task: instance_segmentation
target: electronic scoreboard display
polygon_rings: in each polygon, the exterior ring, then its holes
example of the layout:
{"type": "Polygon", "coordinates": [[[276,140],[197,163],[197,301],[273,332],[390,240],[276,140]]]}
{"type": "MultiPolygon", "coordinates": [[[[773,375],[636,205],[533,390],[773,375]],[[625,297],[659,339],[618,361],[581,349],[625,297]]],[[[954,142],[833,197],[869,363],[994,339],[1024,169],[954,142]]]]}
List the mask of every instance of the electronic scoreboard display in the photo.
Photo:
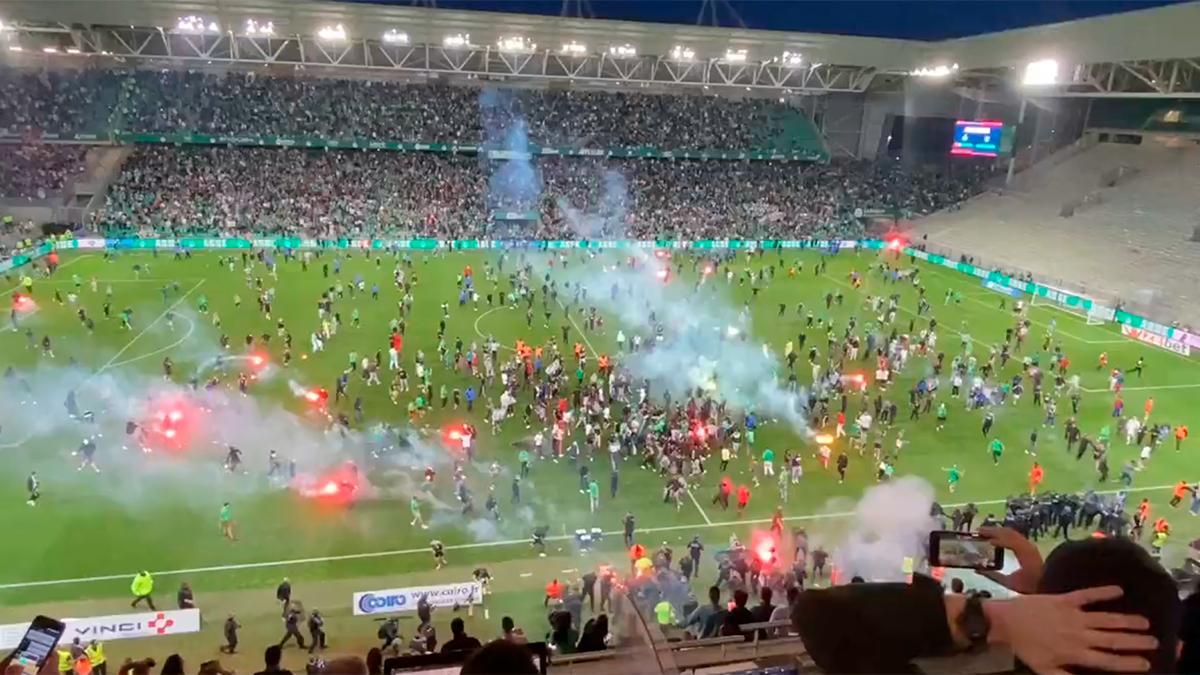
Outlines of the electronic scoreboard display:
{"type": "Polygon", "coordinates": [[[997,121],[971,121],[957,120],[955,124],[951,155],[983,157],[998,157],[1001,153],[1001,144],[1005,129],[1003,122],[997,121]]]}

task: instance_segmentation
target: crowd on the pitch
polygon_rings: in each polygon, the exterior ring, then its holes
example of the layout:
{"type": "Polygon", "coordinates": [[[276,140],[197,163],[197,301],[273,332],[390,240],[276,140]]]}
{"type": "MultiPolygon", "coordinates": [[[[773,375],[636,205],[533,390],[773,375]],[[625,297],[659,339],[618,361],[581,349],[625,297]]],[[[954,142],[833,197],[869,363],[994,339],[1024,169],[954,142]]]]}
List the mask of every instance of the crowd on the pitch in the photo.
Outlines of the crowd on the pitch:
{"type": "Polygon", "coordinates": [[[315,236],[401,234],[448,238],[490,236],[597,238],[620,236],[677,236],[683,238],[859,236],[863,230],[853,211],[862,206],[896,208],[921,214],[947,207],[969,196],[977,185],[977,173],[954,175],[861,163],[808,164],[738,161],[690,161],[553,158],[519,166],[466,156],[376,151],[324,151],[289,149],[244,149],[155,146],[139,148],[127,163],[94,221],[97,226],[145,232],[192,232],[310,234],[315,236]],[[536,219],[504,218],[507,213],[536,214],[536,219]]]}

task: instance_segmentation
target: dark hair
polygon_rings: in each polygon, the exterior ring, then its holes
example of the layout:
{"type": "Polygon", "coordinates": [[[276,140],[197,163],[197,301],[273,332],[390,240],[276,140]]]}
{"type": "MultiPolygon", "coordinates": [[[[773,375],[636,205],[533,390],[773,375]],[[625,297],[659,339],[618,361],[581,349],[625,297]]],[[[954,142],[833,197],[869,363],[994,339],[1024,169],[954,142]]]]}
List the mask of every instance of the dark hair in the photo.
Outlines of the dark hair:
{"type": "Polygon", "coordinates": [[[460,671],[460,675],[537,675],[540,671],[534,664],[532,653],[524,646],[505,640],[494,640],[477,650],[467,658],[460,671]]]}
{"type": "Polygon", "coordinates": [[[464,623],[461,617],[456,617],[451,621],[450,628],[453,636],[457,636],[465,633],[464,623]]]}
{"type": "Polygon", "coordinates": [[[739,589],[734,592],[733,599],[735,606],[744,608],[748,601],[749,597],[746,591],[739,589]]]}
{"type": "Polygon", "coordinates": [[[788,606],[794,605],[799,597],[801,590],[798,586],[793,585],[788,587],[786,594],[786,598],[788,606]]]}
{"type": "Polygon", "coordinates": [[[277,645],[271,645],[266,648],[264,652],[264,662],[267,667],[277,666],[280,664],[282,656],[282,649],[277,645]]]}
{"type": "MultiPolygon", "coordinates": [[[[1080,589],[1109,585],[1120,586],[1124,592],[1120,598],[1088,605],[1088,611],[1135,614],[1145,617],[1150,623],[1149,633],[1159,640],[1157,650],[1138,653],[1150,662],[1150,672],[1165,673],[1175,671],[1176,648],[1182,615],[1182,604],[1178,596],[1178,589],[1170,574],[1139,545],[1124,538],[1088,539],[1060,544],[1048,557],[1038,589],[1040,593],[1066,593],[1080,589]]],[[[1091,672],[1084,669],[1076,669],[1075,672],[1091,672]]]]}
{"type": "Polygon", "coordinates": [[[377,647],[373,647],[367,652],[366,659],[367,670],[369,675],[382,675],[383,658],[382,651],[377,647]]]}
{"type": "Polygon", "coordinates": [[[964,592],[965,588],[965,584],[961,578],[956,577],[951,580],[951,591],[960,594],[964,592]]]}
{"type": "Polygon", "coordinates": [[[761,589],[760,596],[762,604],[770,604],[773,597],[773,590],[769,586],[765,586],[761,589]]]}
{"type": "Polygon", "coordinates": [[[510,616],[504,616],[501,621],[501,625],[503,632],[508,633],[512,631],[515,627],[515,624],[513,620],[510,616]]]}
{"type": "Polygon", "coordinates": [[[168,656],[164,662],[161,671],[161,675],[184,675],[184,666],[182,657],[176,653],[168,656]]]}
{"type": "Polygon", "coordinates": [[[711,586],[708,590],[708,596],[710,600],[713,604],[718,604],[720,597],[720,588],[717,586],[711,586]]]}

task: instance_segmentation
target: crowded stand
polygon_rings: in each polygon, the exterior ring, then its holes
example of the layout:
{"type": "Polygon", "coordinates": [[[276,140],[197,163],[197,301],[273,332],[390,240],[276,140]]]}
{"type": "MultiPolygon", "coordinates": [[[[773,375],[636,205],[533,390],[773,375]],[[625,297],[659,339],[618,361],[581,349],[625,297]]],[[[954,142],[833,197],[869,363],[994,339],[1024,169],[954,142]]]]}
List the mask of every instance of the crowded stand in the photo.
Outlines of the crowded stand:
{"type": "Polygon", "coordinates": [[[791,237],[860,236],[863,228],[853,218],[855,207],[890,208],[918,215],[947,207],[971,194],[981,173],[946,176],[938,172],[842,161],[830,165],[737,161],[684,161],[556,158],[539,160],[528,172],[513,173],[507,164],[465,156],[412,153],[151,146],[138,148],[108,193],[105,206],[95,214],[94,223],[114,231],[267,233],[372,234],[395,232],[454,238],[501,233],[489,223],[495,211],[536,211],[541,221],[521,228],[524,237],[609,236],[620,234],[636,237],[671,234],[685,238],[782,236],[791,237]]]}
{"type": "Polygon", "coordinates": [[[25,199],[45,199],[48,194],[61,190],[71,178],[81,173],[87,147],[72,145],[27,144],[23,145],[0,145],[0,198],[7,197],[25,199]]]}

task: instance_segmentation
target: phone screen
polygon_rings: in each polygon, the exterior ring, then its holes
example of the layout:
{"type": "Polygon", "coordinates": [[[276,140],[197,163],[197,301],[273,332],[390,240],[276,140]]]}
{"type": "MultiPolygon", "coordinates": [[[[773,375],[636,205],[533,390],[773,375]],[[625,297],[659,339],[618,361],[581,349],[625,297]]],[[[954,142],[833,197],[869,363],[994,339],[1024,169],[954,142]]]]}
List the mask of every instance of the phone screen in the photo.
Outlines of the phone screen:
{"type": "Polygon", "coordinates": [[[942,567],[998,570],[1003,566],[1003,549],[996,546],[990,541],[975,534],[948,531],[931,532],[931,551],[933,564],[942,567]]]}
{"type": "Polygon", "coordinates": [[[55,647],[62,636],[65,628],[62,622],[43,616],[38,616],[31,623],[14,653],[13,663],[21,665],[23,675],[36,675],[53,652],[55,647]]]}

